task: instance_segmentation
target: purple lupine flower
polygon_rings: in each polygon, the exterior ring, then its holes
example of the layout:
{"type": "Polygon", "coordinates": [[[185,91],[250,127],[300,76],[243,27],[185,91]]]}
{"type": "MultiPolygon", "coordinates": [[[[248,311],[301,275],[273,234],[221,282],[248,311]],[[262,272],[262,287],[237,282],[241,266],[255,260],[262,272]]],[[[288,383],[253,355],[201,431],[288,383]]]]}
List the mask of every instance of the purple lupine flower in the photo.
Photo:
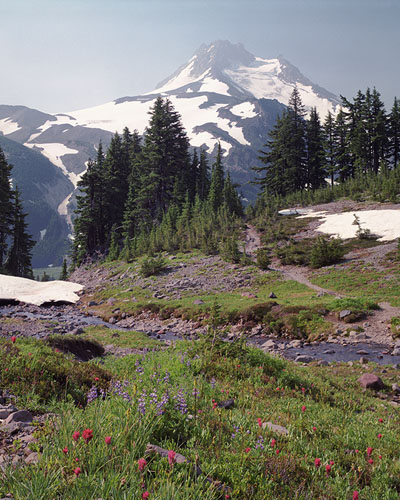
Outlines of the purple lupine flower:
{"type": "Polygon", "coordinates": [[[175,397],[177,403],[175,408],[183,414],[186,414],[188,410],[188,408],[186,400],[183,389],[179,389],[177,394],[175,397]]]}
{"type": "Polygon", "coordinates": [[[98,391],[96,386],[92,386],[88,393],[87,394],[87,404],[89,404],[98,398],[98,391]]]}

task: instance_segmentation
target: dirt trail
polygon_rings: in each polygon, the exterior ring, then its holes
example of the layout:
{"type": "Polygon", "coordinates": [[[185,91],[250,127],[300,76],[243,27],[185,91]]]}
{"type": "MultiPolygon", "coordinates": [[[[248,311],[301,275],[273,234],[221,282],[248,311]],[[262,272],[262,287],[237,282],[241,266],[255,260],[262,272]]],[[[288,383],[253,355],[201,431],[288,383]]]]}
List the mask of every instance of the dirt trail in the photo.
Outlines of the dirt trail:
{"type": "MultiPolygon", "coordinates": [[[[333,320],[337,323],[337,327],[345,330],[350,326],[355,328],[360,325],[364,331],[364,335],[359,338],[364,340],[369,338],[375,342],[386,344],[392,344],[393,340],[389,326],[391,318],[395,316],[400,316],[400,308],[391,306],[388,302],[381,302],[379,305],[380,309],[375,311],[366,319],[362,321],[353,323],[350,325],[346,324],[342,324],[337,320],[333,320]]],[[[281,266],[278,259],[273,259],[270,270],[281,273],[284,279],[297,281],[318,292],[328,294],[340,298],[347,296],[332,290],[326,289],[312,283],[308,277],[310,272],[307,268],[295,266],[281,266]]],[[[256,254],[257,249],[261,247],[261,241],[259,233],[255,227],[248,225],[246,229],[246,252],[252,256],[256,254]]]]}

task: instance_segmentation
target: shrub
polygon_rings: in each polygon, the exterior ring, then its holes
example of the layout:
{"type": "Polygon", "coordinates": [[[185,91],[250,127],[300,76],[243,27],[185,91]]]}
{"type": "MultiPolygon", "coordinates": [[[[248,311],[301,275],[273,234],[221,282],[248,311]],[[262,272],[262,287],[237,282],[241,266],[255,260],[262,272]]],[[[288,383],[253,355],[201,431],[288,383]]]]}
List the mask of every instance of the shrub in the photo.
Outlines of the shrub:
{"type": "Polygon", "coordinates": [[[223,259],[229,262],[238,263],[241,258],[241,254],[238,247],[238,240],[234,237],[228,237],[221,243],[220,248],[220,252],[223,259]]]}
{"type": "Polygon", "coordinates": [[[310,248],[313,240],[306,239],[301,241],[295,241],[293,240],[281,247],[278,247],[276,253],[278,257],[283,265],[309,265],[310,256],[310,248]]]}
{"type": "Polygon", "coordinates": [[[311,267],[317,268],[337,263],[341,260],[343,256],[345,251],[342,245],[342,240],[338,238],[333,238],[329,239],[323,236],[318,236],[314,244],[311,249],[310,261],[311,267]]]}
{"type": "Polygon", "coordinates": [[[159,274],[166,267],[166,263],[164,257],[160,254],[153,256],[145,256],[142,260],[140,265],[139,272],[143,277],[147,277],[159,274]]]}
{"type": "Polygon", "coordinates": [[[263,270],[267,270],[269,267],[271,263],[268,250],[265,248],[260,248],[257,250],[256,259],[256,263],[259,268],[263,270]]]}

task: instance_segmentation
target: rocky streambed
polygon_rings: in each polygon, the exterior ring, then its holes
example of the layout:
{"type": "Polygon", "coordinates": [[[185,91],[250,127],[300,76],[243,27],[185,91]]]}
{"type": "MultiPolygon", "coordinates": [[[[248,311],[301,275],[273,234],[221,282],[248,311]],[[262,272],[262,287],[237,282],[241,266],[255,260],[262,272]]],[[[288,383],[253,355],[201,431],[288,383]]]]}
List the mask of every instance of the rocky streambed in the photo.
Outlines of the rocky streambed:
{"type": "MultiPolygon", "coordinates": [[[[188,340],[195,339],[205,333],[206,329],[197,323],[176,318],[165,321],[153,314],[145,312],[136,317],[125,318],[115,323],[109,323],[94,315],[81,312],[75,305],[64,305],[45,307],[26,304],[0,306],[0,336],[21,335],[41,339],[53,334],[66,334],[79,335],[83,333],[85,328],[89,326],[101,326],[117,330],[142,332],[164,343],[168,344],[175,340],[188,340]]],[[[373,338],[358,334],[333,338],[328,341],[310,343],[300,340],[293,340],[269,336],[256,333],[260,330],[256,327],[249,336],[249,343],[265,351],[297,362],[306,363],[317,361],[321,363],[359,361],[364,364],[371,362],[382,364],[400,365],[400,341],[387,344],[374,342],[373,338]]],[[[232,341],[240,334],[240,330],[233,328],[227,337],[227,341],[232,341]]]]}

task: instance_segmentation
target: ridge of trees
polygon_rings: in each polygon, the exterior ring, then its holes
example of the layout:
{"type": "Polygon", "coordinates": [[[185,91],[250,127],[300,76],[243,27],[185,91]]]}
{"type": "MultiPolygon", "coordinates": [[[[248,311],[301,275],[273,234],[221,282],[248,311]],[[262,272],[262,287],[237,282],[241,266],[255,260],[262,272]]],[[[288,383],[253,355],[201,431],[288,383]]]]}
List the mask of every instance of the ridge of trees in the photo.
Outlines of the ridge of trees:
{"type": "MultiPolygon", "coordinates": [[[[287,110],[278,119],[274,129],[270,132],[269,139],[259,157],[262,165],[253,168],[260,176],[256,182],[261,185],[261,198],[296,196],[310,199],[313,195],[308,194],[329,187],[333,194],[342,191],[334,188],[336,183],[343,184],[368,175],[368,184],[379,174],[385,175],[398,167],[400,159],[400,102],[395,98],[391,112],[387,113],[378,91],[367,89],[364,93],[360,90],[352,101],[341,96],[342,106],[335,116],[329,111],[322,125],[316,108],[312,109],[307,120],[298,90],[294,88],[287,110]]],[[[350,182],[349,186],[354,186],[354,182],[350,182]]]]}
{"type": "Polygon", "coordinates": [[[26,215],[23,211],[22,204],[18,187],[13,190],[11,179],[12,166],[8,164],[3,150],[0,147],[0,273],[29,278],[33,278],[31,259],[31,252],[34,242],[27,231],[26,215]]]}
{"type": "Polygon", "coordinates": [[[142,138],[136,130],[132,133],[125,127],[122,136],[114,134],[107,152],[99,144],[96,160],[89,160],[87,170],[78,184],[80,191],[74,224],[73,265],[79,265],[89,257],[105,254],[110,261],[121,257],[128,261],[140,255],[166,250],[200,248],[208,253],[216,253],[223,239],[233,237],[234,230],[242,213],[242,204],[229,175],[224,172],[221,147],[218,146],[217,156],[210,172],[206,154],[204,150],[190,152],[189,140],[181,122],[180,115],[174,110],[170,100],[159,97],[150,112],[150,121],[142,138]]]}

